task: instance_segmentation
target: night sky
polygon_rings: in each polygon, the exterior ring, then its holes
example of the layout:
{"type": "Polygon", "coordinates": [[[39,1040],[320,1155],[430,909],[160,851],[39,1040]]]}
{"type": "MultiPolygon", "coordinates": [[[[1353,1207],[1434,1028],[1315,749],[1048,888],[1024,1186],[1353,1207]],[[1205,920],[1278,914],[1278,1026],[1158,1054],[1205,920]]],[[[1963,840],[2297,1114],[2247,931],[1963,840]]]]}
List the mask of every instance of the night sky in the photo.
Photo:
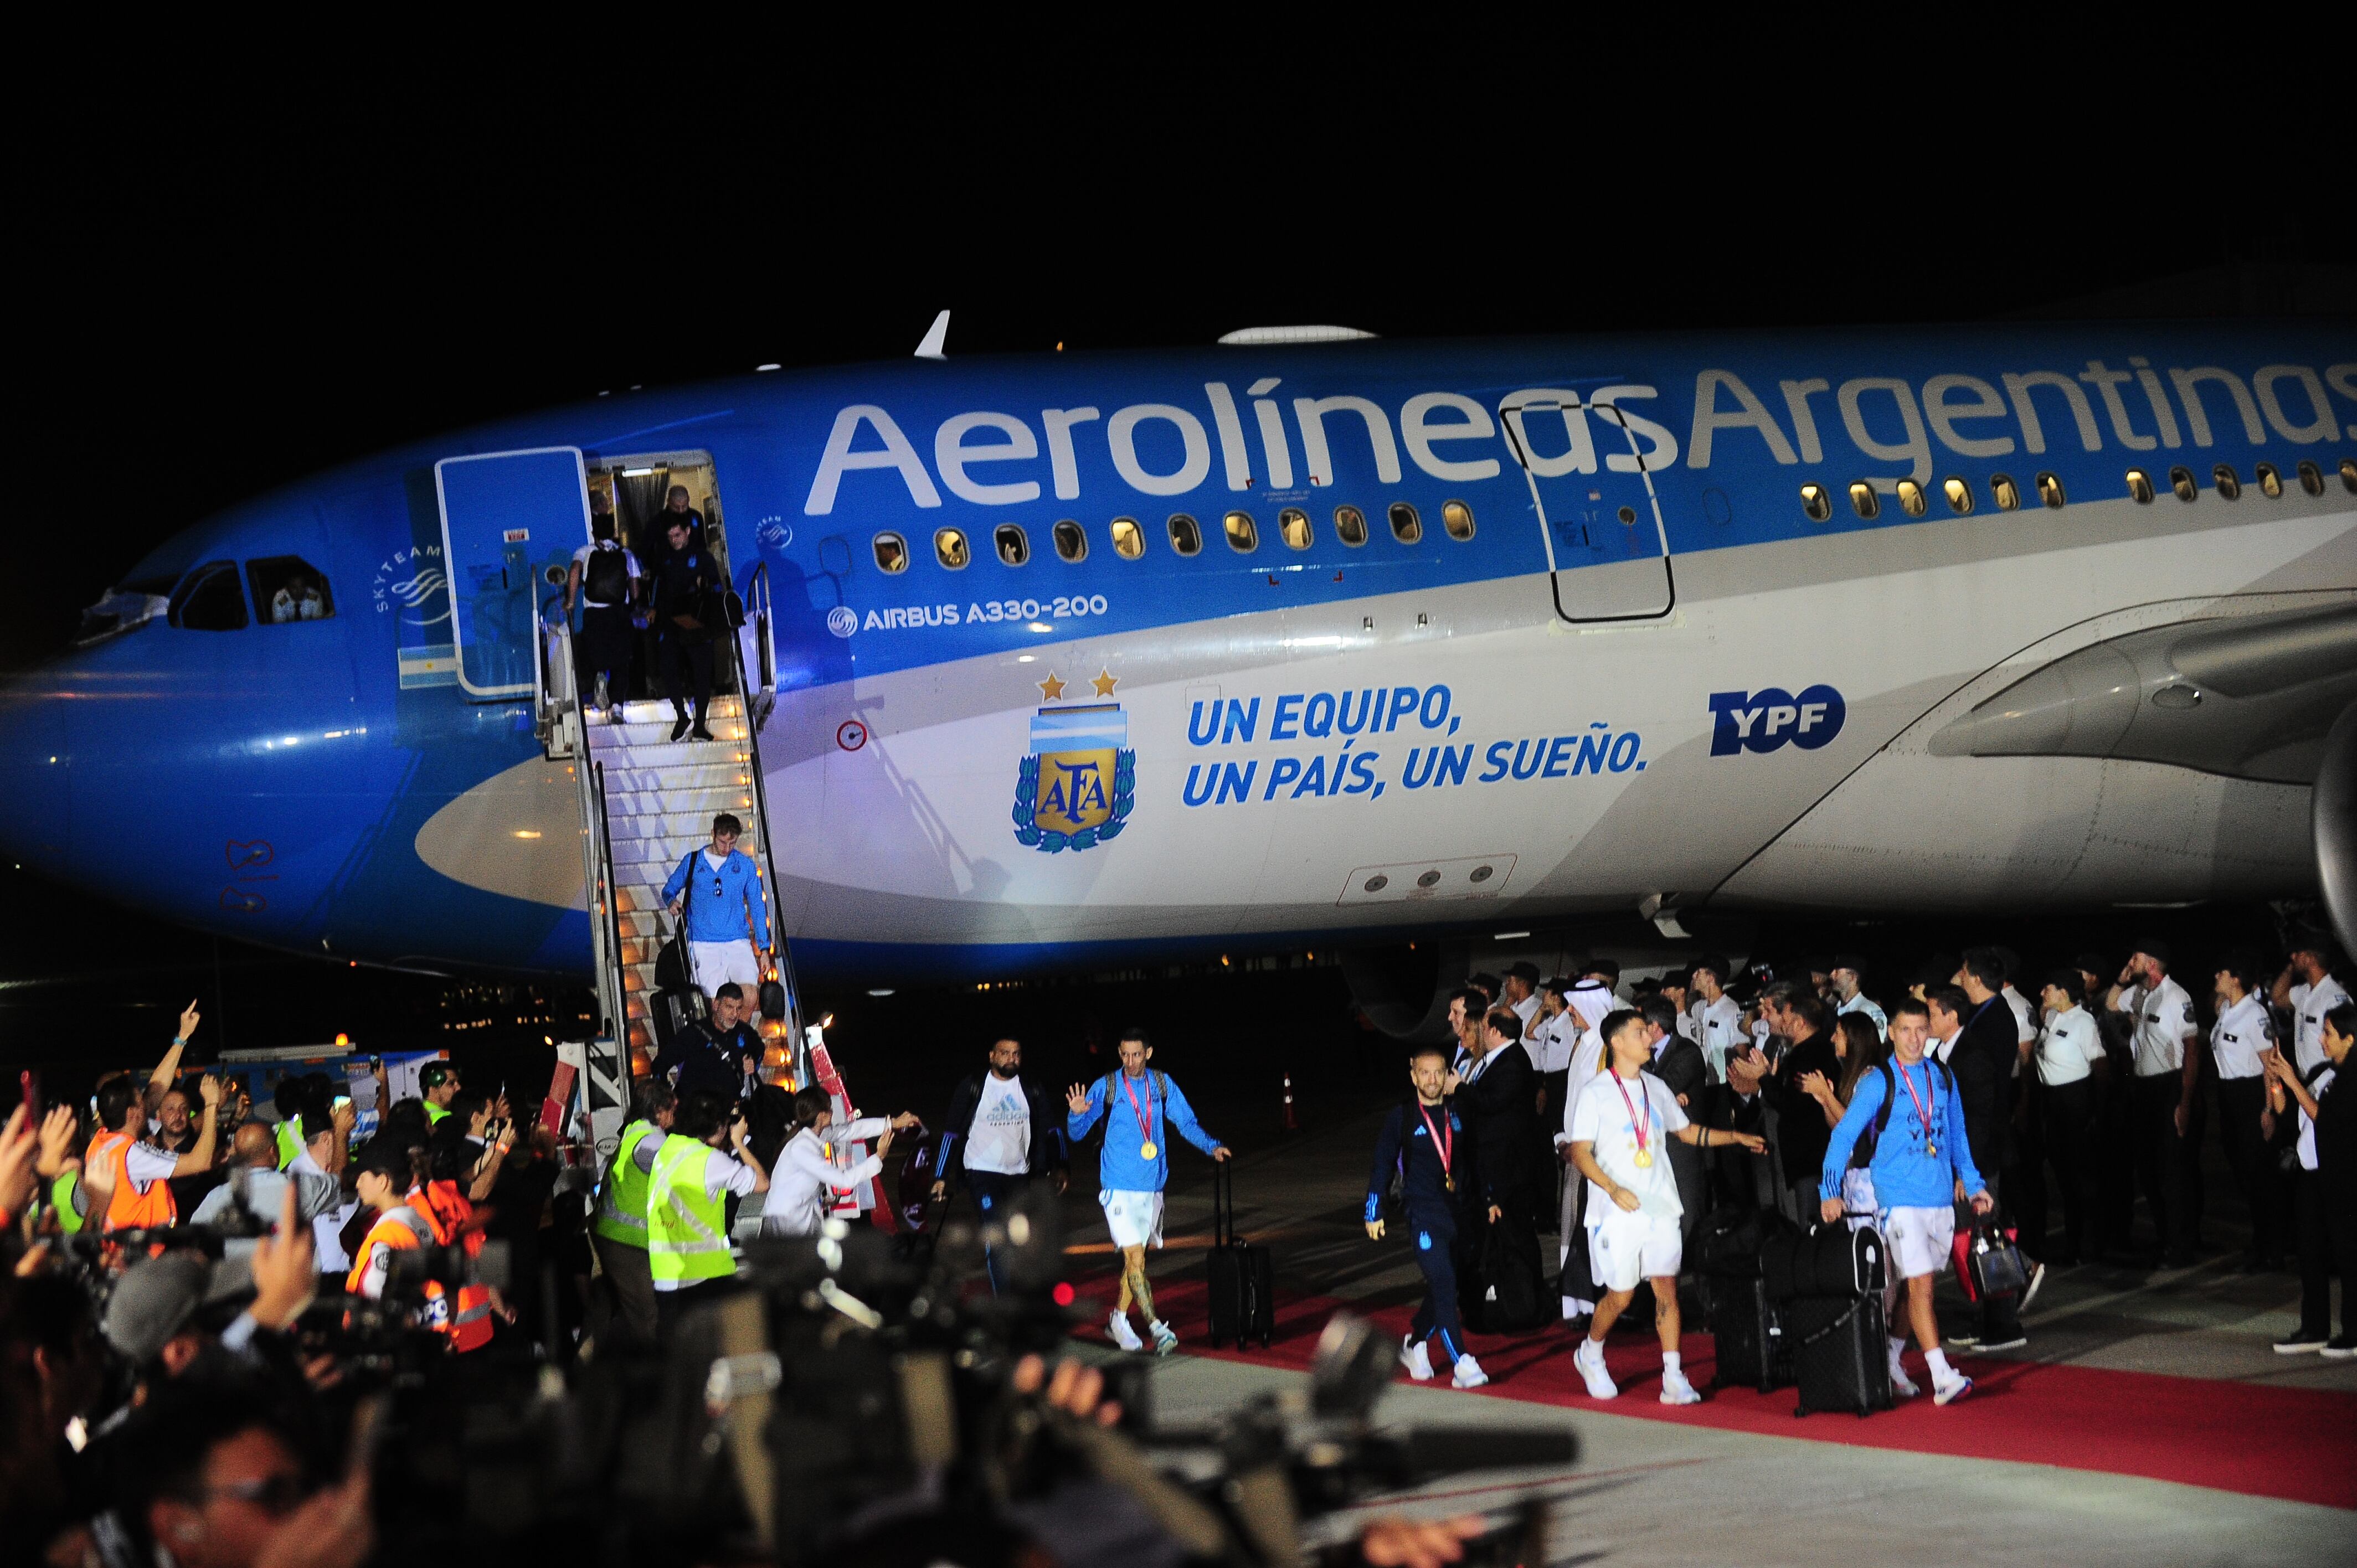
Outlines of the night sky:
{"type": "MultiPolygon", "coordinates": [[[[628,38],[548,65],[386,59],[372,76],[191,58],[96,70],[25,119],[17,145],[11,365],[26,416],[0,668],[60,646],[86,606],[153,545],[220,506],[399,441],[613,388],[909,353],[937,309],[953,308],[950,354],[1201,344],[1242,325],[1334,321],[1395,337],[1986,320],[2007,316],[2357,314],[2357,234],[2344,164],[2348,131],[2315,111],[2207,97],[2174,110],[2031,102],[2028,55],[1980,101],[1966,66],[1921,67],[1943,102],[1894,106],[1886,79],[1790,78],[1755,103],[1684,69],[1624,73],[1648,91],[1607,102],[1586,73],[1469,74],[1405,39],[1378,65],[1239,56],[1200,81],[1152,78],[1131,51],[1108,65],[1069,39],[1011,69],[936,48],[934,64],[877,61],[878,37],[837,59],[817,41],[682,38],[674,62],[628,38]]],[[[91,958],[27,921],[8,950],[5,976],[91,972],[91,958]]],[[[209,941],[142,927],[127,933],[135,962],[202,964],[209,941]]],[[[37,897],[91,918],[102,906],[14,877],[3,904],[17,920],[37,897]]],[[[125,1005],[135,985],[48,990],[68,1010],[125,1005]]],[[[23,1042],[22,999],[0,1004],[0,1045],[23,1042]]]]}

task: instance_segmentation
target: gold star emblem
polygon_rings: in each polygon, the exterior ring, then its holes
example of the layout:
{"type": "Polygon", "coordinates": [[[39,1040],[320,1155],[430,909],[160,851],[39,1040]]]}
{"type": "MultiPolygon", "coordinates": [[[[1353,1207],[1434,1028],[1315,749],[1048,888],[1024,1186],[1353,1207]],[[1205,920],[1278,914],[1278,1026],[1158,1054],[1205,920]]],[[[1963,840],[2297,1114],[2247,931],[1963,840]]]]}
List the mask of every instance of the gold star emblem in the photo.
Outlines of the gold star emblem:
{"type": "Polygon", "coordinates": [[[1051,672],[1046,680],[1037,682],[1043,694],[1043,698],[1049,700],[1060,699],[1064,693],[1065,682],[1051,672]]]}
{"type": "Polygon", "coordinates": [[[1091,681],[1095,691],[1095,694],[1100,697],[1108,697],[1112,695],[1119,679],[1112,676],[1107,669],[1091,681]]]}

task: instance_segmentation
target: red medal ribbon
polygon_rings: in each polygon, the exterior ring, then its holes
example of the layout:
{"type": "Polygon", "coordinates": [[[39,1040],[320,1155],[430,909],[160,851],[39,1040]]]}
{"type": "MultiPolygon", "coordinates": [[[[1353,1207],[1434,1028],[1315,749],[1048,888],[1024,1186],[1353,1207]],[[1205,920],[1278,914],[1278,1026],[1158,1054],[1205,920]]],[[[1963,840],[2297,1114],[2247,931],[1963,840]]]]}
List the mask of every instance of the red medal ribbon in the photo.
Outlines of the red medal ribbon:
{"type": "MultiPolygon", "coordinates": [[[[1643,1156],[1648,1151],[1651,1114],[1650,1099],[1645,1097],[1645,1113],[1641,1117],[1635,1104],[1631,1101],[1620,1074],[1607,1069],[1623,1101],[1631,1122],[1631,1131],[1636,1142],[1639,1154],[1643,1156]]],[[[1641,1085],[1641,1098],[1643,1098],[1641,1085]]]]}
{"type": "Polygon", "coordinates": [[[1453,1187],[1453,1127],[1448,1125],[1445,1116],[1442,1129],[1436,1129],[1428,1112],[1419,1100],[1418,1111],[1444,1168],[1444,1182],[1453,1187]]]}
{"type": "MultiPolygon", "coordinates": [[[[1142,1143],[1150,1144],[1155,1142],[1151,1128],[1151,1120],[1147,1112],[1140,1108],[1128,1075],[1124,1071],[1120,1076],[1124,1090],[1131,1104],[1140,1129],[1142,1143]]],[[[1149,1090],[1149,1104],[1152,1096],[1149,1090]]]]}
{"type": "Polygon", "coordinates": [[[1904,1063],[1893,1061],[1893,1065],[1900,1079],[1905,1086],[1916,1108],[1927,1144],[1932,1141],[1934,1134],[1929,1103],[1932,1095],[1931,1074],[1927,1065],[1925,1092],[1919,1097],[1904,1063]]]}

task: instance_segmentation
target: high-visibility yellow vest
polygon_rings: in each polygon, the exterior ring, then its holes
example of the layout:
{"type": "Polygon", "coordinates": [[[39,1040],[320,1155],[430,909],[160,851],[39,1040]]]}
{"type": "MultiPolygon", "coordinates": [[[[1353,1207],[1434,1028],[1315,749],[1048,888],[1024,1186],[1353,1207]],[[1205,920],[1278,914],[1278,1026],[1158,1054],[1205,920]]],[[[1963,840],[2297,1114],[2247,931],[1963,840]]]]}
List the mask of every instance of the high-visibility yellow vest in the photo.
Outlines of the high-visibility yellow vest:
{"type": "Polygon", "coordinates": [[[284,1172],[304,1152],[305,1143],[301,1130],[301,1120],[299,1115],[281,1120],[274,1129],[278,1168],[284,1172]]]}
{"type": "Polygon", "coordinates": [[[447,1107],[439,1105],[428,1099],[423,1101],[424,1106],[430,1128],[451,1113],[447,1107]]]}
{"type": "Polygon", "coordinates": [[[648,1241],[651,1273],[656,1283],[691,1284],[733,1275],[736,1267],[726,1234],[726,1197],[713,1197],[706,1193],[705,1177],[711,1148],[698,1140],[676,1136],[668,1138],[656,1155],[650,1187],[648,1214],[648,1241]]]}
{"type": "Polygon", "coordinates": [[[651,1122],[640,1119],[625,1126],[613,1160],[605,1174],[593,1230],[601,1237],[643,1249],[648,1246],[648,1219],[651,1176],[640,1171],[634,1159],[635,1152],[650,1133],[660,1135],[660,1131],[651,1122]]]}

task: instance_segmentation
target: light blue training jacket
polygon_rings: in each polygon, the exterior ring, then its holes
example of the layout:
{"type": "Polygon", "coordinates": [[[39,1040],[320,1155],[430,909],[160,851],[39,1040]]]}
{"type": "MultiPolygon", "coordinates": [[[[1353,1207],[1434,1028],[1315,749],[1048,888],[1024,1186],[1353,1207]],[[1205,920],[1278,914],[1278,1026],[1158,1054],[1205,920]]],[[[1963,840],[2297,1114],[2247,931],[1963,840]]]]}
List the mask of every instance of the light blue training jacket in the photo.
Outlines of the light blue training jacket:
{"type": "Polygon", "coordinates": [[[1090,1087],[1087,1111],[1068,1115],[1068,1137],[1077,1144],[1103,1117],[1107,1128],[1100,1155],[1101,1187],[1115,1191],[1160,1192],[1167,1185],[1169,1162],[1168,1131],[1174,1130],[1208,1156],[1221,1143],[1200,1128],[1184,1094],[1172,1080],[1149,1068],[1140,1078],[1129,1079],[1120,1071],[1097,1079],[1090,1087]],[[1141,1133],[1138,1116],[1143,1112],[1157,1153],[1151,1161],[1140,1157],[1141,1133]]]}
{"type": "Polygon", "coordinates": [[[665,906],[686,893],[685,917],[689,940],[695,942],[725,942],[747,940],[749,931],[756,949],[766,950],[770,945],[770,924],[762,886],[754,861],[743,850],[733,850],[716,874],[705,858],[707,846],[700,846],[682,860],[663,886],[662,896],[665,906]]]}

